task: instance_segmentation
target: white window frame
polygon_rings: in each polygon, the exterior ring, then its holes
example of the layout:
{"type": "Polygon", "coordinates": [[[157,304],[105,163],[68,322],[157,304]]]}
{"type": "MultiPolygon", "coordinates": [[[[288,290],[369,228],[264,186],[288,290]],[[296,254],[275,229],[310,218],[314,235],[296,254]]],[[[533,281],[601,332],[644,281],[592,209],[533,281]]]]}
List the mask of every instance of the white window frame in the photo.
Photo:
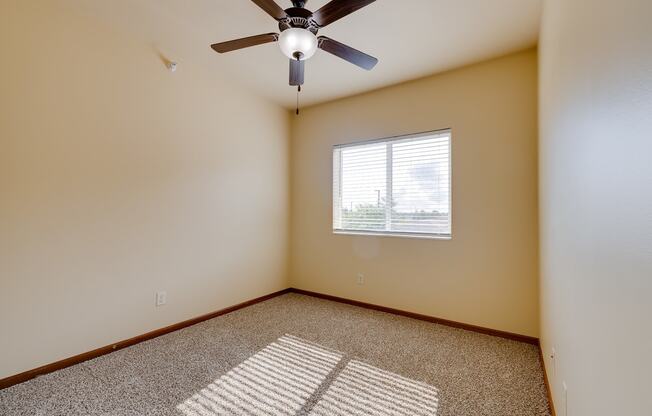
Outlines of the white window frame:
{"type": "MultiPolygon", "coordinates": [[[[332,186],[331,217],[333,230],[333,234],[340,235],[352,235],[409,238],[424,239],[451,240],[453,233],[453,212],[452,199],[453,195],[452,176],[452,166],[453,150],[452,129],[449,128],[404,135],[393,136],[377,139],[367,140],[334,145],[331,154],[332,159],[336,149],[340,149],[368,144],[386,142],[397,142],[431,136],[448,135],[449,139],[449,161],[448,166],[449,170],[448,174],[449,190],[448,196],[449,216],[449,225],[450,233],[446,234],[440,233],[428,233],[396,231],[385,230],[383,231],[341,229],[335,228],[336,215],[341,214],[335,211],[335,188],[336,186],[334,173],[335,161],[331,160],[331,166],[333,167],[331,179],[332,186]]],[[[388,145],[387,166],[387,200],[391,200],[392,194],[392,173],[393,163],[391,163],[392,156],[391,147],[388,145]]],[[[339,177],[342,177],[341,169],[342,169],[341,161],[338,165],[340,170],[339,177]]],[[[391,209],[391,205],[387,204],[386,209],[391,209]]],[[[339,197],[341,198],[341,188],[339,197]]],[[[337,206],[341,206],[340,202],[337,206]]]]}

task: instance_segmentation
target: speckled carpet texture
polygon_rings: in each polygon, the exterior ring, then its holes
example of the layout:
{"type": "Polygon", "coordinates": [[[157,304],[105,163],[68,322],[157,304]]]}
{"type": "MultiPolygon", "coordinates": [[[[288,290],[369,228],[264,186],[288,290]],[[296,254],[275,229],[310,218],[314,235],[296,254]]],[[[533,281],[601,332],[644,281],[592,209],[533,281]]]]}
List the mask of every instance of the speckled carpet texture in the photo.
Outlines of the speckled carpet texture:
{"type": "Polygon", "coordinates": [[[196,325],[0,391],[0,414],[37,416],[78,415],[130,416],[145,415],[204,416],[229,415],[310,415],[411,416],[490,415],[495,416],[550,415],[537,348],[527,344],[296,294],[286,294],[196,325]]]}

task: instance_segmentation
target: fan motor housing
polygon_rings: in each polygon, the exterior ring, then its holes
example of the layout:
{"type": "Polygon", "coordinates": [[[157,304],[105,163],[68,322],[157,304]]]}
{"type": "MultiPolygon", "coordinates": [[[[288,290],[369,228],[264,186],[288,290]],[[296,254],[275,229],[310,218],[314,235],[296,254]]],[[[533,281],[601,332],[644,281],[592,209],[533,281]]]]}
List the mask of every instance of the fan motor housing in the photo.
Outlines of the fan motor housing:
{"type": "Polygon", "coordinates": [[[318,26],[312,21],[312,12],[302,7],[294,7],[284,10],[288,17],[288,18],[279,21],[279,28],[281,32],[290,28],[302,28],[310,31],[316,35],[318,31],[318,26]]]}

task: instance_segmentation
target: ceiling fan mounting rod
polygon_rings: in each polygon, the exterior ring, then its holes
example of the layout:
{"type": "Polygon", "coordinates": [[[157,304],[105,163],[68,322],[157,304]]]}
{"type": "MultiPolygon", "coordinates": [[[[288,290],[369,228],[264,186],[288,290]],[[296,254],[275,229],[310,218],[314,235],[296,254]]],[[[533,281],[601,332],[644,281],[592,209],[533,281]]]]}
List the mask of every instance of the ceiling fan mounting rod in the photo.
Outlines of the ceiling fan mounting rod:
{"type": "Polygon", "coordinates": [[[299,8],[304,8],[307,1],[308,0],[292,0],[294,7],[299,8]]]}

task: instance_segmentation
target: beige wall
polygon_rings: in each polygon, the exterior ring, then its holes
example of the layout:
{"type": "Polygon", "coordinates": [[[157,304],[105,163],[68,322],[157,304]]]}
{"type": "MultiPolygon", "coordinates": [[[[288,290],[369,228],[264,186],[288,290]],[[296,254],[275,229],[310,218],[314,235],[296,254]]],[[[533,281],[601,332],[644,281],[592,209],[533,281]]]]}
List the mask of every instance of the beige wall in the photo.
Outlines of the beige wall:
{"type": "Polygon", "coordinates": [[[174,74],[168,72],[150,44],[131,34],[124,34],[44,1],[5,0],[0,7],[0,202],[0,378],[287,287],[287,272],[289,119],[286,111],[233,87],[219,73],[209,72],[187,60],[174,74]],[[153,304],[156,290],[168,291],[168,304],[157,309],[153,304]]]}
{"type": "Polygon", "coordinates": [[[648,0],[602,0],[597,8],[594,0],[546,0],[541,39],[540,117],[541,305],[543,350],[559,416],[649,415],[652,408],[652,228],[652,106],[652,3],[648,0]],[[567,387],[567,414],[562,384],[565,380],[567,387]],[[549,356],[553,347],[557,353],[553,361],[549,356]]]}
{"type": "Polygon", "coordinates": [[[291,148],[292,180],[291,285],[297,287],[526,335],[538,336],[537,171],[537,57],[534,49],[485,63],[306,109],[294,121],[291,148]],[[450,241],[332,234],[332,145],[337,144],[452,127],[453,237],[450,241]],[[355,278],[358,272],[365,273],[366,285],[356,285],[355,278]]]}

